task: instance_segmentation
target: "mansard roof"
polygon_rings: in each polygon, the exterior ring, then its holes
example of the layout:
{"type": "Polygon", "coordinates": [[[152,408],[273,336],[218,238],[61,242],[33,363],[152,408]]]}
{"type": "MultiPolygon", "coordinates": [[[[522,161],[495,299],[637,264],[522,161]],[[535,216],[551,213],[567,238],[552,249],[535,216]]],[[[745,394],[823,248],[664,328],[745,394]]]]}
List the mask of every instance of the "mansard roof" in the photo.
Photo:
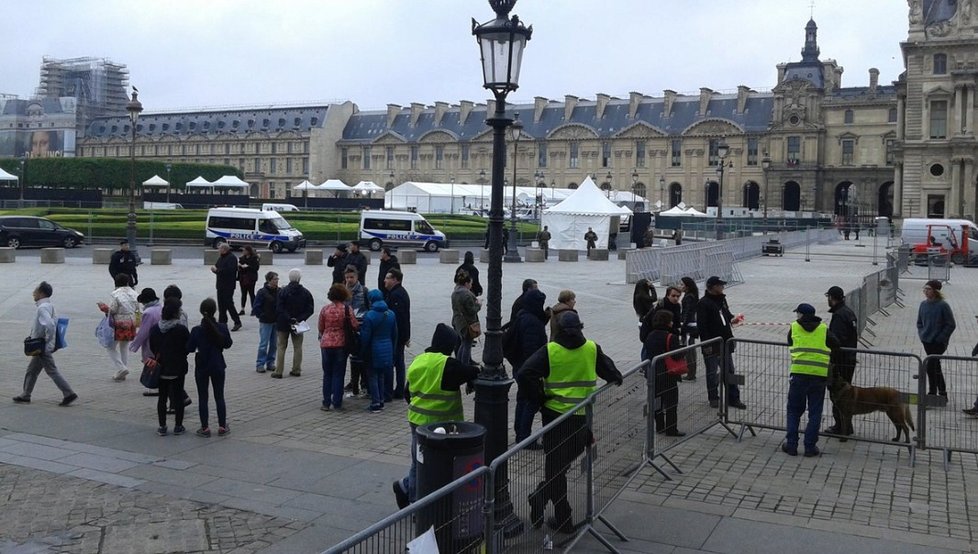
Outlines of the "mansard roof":
{"type": "MultiPolygon", "coordinates": [[[[2,106],[2,115],[15,115],[24,116],[28,115],[28,107],[35,104],[40,105],[44,114],[58,114],[65,113],[60,98],[54,97],[41,97],[28,99],[14,98],[8,99],[4,102],[0,102],[0,106],[2,106]]],[[[70,101],[74,102],[76,100],[72,97],[70,101]]]]}
{"type": "MultiPolygon", "coordinates": [[[[633,117],[629,117],[630,103],[628,99],[611,98],[605,107],[602,116],[598,117],[598,101],[578,99],[569,117],[565,117],[566,102],[549,101],[536,121],[534,104],[508,105],[507,114],[518,113],[524,126],[523,134],[536,139],[546,139],[555,129],[572,124],[582,125],[592,130],[601,138],[610,138],[640,121],[671,136],[678,136],[698,122],[719,119],[727,120],[747,133],[761,133],[766,131],[772,118],[773,94],[750,92],[743,112],[737,112],[738,94],[713,94],[705,114],[700,112],[700,95],[677,95],[672,104],[671,114],[665,115],[666,98],[644,97],[639,103],[633,117]]],[[[435,107],[427,107],[421,111],[413,126],[410,107],[401,108],[388,127],[388,111],[363,111],[352,115],[343,132],[343,142],[370,143],[391,132],[413,144],[431,131],[442,130],[454,135],[461,141],[470,141],[486,132],[487,105],[480,104],[474,106],[464,122],[460,122],[460,106],[452,106],[444,112],[439,125],[435,125],[435,107]]]]}
{"type": "MultiPolygon", "coordinates": [[[[185,137],[194,134],[203,133],[211,135],[219,133],[232,133],[232,136],[242,137],[255,132],[274,134],[286,131],[307,132],[311,129],[324,126],[328,105],[316,106],[304,106],[281,108],[214,110],[187,112],[170,112],[141,114],[137,124],[137,134],[145,138],[171,134],[185,137]]],[[[114,136],[128,136],[130,122],[128,116],[94,118],[87,128],[85,136],[104,139],[114,136]]]]}

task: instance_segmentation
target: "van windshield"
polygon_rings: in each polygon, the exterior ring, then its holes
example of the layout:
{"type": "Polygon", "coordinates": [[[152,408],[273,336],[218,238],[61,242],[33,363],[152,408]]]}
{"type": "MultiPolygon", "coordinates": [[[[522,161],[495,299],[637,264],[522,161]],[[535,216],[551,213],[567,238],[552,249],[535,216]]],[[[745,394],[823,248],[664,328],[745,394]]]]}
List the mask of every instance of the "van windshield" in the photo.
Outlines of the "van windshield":
{"type": "Polygon", "coordinates": [[[274,217],[269,220],[274,224],[277,229],[281,230],[285,230],[292,229],[292,227],[284,218],[280,217],[274,217]]]}
{"type": "Polygon", "coordinates": [[[422,220],[416,222],[416,229],[418,233],[427,234],[429,235],[434,234],[434,231],[430,224],[426,221],[422,220]]]}

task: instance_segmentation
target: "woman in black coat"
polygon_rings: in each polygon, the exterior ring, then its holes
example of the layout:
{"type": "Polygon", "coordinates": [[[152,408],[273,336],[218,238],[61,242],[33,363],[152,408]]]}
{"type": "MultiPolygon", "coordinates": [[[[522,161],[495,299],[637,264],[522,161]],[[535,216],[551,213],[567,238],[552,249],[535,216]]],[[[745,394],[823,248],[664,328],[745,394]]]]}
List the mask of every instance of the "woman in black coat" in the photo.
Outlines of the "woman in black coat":
{"type": "MultiPolygon", "coordinates": [[[[699,300],[699,294],[696,282],[689,276],[681,278],[681,286],[683,291],[683,295],[681,303],[683,342],[686,346],[695,344],[698,335],[698,331],[696,319],[696,307],[699,300]]],[[[697,358],[695,350],[690,350],[687,353],[688,374],[682,378],[687,381],[696,381],[696,370],[697,358]]]]}
{"type": "Polygon", "coordinates": [[[175,298],[167,298],[162,309],[160,322],[154,326],[150,334],[149,343],[153,361],[147,360],[147,364],[155,367],[159,374],[159,393],[157,407],[159,426],[157,433],[161,436],[168,435],[166,418],[168,399],[175,412],[175,424],[172,434],[179,435],[185,432],[183,422],[185,401],[184,384],[188,369],[187,354],[188,356],[187,343],[191,333],[180,321],[182,302],[175,298]]]}
{"type": "Polygon", "coordinates": [[[474,255],[472,251],[465,251],[463,263],[456,269],[456,275],[460,271],[465,270],[468,274],[472,282],[471,291],[476,297],[482,296],[483,290],[479,278],[479,271],[474,264],[474,255]]]}
{"type": "Polygon", "coordinates": [[[260,257],[252,246],[248,245],[243,247],[244,252],[238,260],[238,278],[241,290],[241,310],[238,315],[246,315],[245,309],[246,303],[249,297],[253,308],[255,299],[255,287],[258,280],[260,265],[260,257]]]}
{"type": "MultiPolygon", "coordinates": [[[[659,360],[653,367],[655,383],[655,393],[661,409],[655,411],[655,424],[657,432],[673,437],[680,437],[686,434],[677,430],[678,388],[679,376],[672,376],[667,373],[664,360],[659,360]]],[[[669,310],[659,310],[651,317],[651,325],[652,329],[645,341],[645,354],[642,361],[652,359],[661,354],[676,350],[682,347],[679,336],[670,332],[673,326],[673,312],[669,310]]],[[[679,361],[683,359],[683,355],[671,356],[673,360],[679,361]]]]}

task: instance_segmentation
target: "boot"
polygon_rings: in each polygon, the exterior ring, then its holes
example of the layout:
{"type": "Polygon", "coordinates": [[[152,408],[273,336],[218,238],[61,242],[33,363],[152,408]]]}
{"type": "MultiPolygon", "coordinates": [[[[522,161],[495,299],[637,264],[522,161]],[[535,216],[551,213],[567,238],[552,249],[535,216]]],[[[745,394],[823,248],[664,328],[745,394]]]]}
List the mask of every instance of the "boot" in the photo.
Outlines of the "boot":
{"type": "Polygon", "coordinates": [[[572,509],[565,498],[555,505],[555,516],[548,521],[548,524],[555,532],[565,534],[572,534],[577,530],[572,520],[572,509]]]}
{"type": "Polygon", "coordinates": [[[536,529],[539,529],[543,523],[544,512],[547,501],[543,494],[543,489],[544,483],[540,483],[537,487],[528,497],[528,501],[531,509],[530,514],[531,525],[536,529]]]}

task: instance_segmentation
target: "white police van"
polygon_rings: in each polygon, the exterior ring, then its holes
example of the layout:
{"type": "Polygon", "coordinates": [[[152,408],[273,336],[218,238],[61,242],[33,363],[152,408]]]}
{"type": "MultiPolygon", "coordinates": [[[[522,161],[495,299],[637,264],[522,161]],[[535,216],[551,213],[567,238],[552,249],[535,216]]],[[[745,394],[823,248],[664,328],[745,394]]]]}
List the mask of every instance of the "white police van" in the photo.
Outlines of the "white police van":
{"type": "Polygon", "coordinates": [[[359,235],[361,244],[366,243],[372,251],[378,251],[385,245],[401,246],[417,248],[422,248],[427,251],[434,252],[441,248],[448,248],[448,241],[443,233],[433,228],[423,216],[412,212],[377,210],[366,210],[361,212],[360,230],[359,235]]]}
{"type": "Polygon", "coordinates": [[[301,232],[295,228],[277,212],[245,208],[213,208],[208,210],[205,228],[205,244],[216,247],[225,242],[232,246],[240,246],[249,245],[268,248],[277,253],[286,248],[290,253],[305,246],[306,242],[301,232]]]}

